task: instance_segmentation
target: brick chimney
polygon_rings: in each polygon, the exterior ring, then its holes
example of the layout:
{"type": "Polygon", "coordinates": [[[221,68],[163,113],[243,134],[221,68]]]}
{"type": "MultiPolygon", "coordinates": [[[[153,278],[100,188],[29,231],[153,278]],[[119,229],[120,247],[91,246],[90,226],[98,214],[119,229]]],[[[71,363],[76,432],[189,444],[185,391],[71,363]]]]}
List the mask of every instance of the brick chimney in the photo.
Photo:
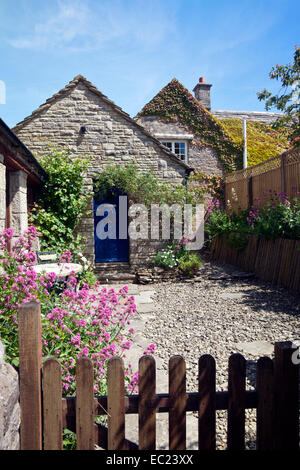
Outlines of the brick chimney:
{"type": "Polygon", "coordinates": [[[211,110],[210,89],[212,85],[205,82],[205,78],[200,76],[199,81],[193,90],[195,97],[206,109],[210,111],[211,110]]]}

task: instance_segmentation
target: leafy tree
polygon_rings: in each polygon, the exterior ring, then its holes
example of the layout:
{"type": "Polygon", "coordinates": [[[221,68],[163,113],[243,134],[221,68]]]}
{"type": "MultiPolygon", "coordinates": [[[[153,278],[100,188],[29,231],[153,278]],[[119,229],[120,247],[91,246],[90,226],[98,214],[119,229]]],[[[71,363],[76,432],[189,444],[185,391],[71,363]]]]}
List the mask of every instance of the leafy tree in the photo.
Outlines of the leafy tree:
{"type": "Polygon", "coordinates": [[[300,146],[300,48],[296,46],[294,56],[294,61],[292,64],[282,65],[278,65],[274,66],[269,74],[269,78],[281,81],[282,86],[280,90],[277,94],[273,94],[265,89],[257,93],[258,99],[261,101],[265,101],[265,109],[268,110],[274,107],[285,114],[273,124],[274,129],[284,126],[288,126],[289,132],[289,138],[294,146],[300,146]]]}

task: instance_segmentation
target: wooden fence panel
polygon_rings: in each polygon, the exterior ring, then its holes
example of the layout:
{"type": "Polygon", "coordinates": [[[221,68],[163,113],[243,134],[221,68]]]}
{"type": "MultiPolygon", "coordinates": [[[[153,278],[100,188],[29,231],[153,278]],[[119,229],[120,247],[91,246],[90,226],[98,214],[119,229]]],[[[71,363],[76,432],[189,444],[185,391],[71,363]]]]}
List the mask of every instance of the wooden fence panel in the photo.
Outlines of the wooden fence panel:
{"type": "Polygon", "coordinates": [[[243,450],[245,446],[245,389],[246,367],[246,362],[244,358],[241,354],[232,354],[229,359],[228,380],[228,391],[229,395],[228,400],[228,418],[227,441],[227,446],[228,450],[243,450]]]}
{"type": "Polygon", "coordinates": [[[300,292],[300,240],[296,240],[295,243],[294,247],[293,260],[292,275],[290,288],[296,292],[300,292]]]}
{"type": "Polygon", "coordinates": [[[219,262],[232,264],[241,268],[246,271],[254,272],[260,279],[270,282],[275,285],[283,286],[296,292],[300,292],[300,240],[295,240],[283,239],[269,240],[257,237],[253,235],[248,235],[248,244],[244,250],[238,251],[234,246],[229,246],[227,240],[222,234],[214,239],[211,250],[210,258],[219,262]]]}
{"type": "Polygon", "coordinates": [[[227,174],[225,178],[225,199],[227,208],[232,208],[235,212],[239,208],[246,209],[253,204],[257,205],[256,197],[260,200],[260,206],[265,206],[271,194],[269,191],[280,193],[286,193],[292,198],[296,193],[300,191],[300,149],[296,148],[286,152],[279,156],[270,159],[252,167],[227,174]]]}
{"type": "Polygon", "coordinates": [[[186,369],[185,360],[180,356],[174,356],[170,358],[169,365],[169,399],[170,403],[169,414],[169,450],[186,450],[186,369]]]}
{"type": "Polygon", "coordinates": [[[107,399],[108,409],[108,450],[127,450],[125,439],[125,410],[124,401],[125,393],[123,360],[119,357],[115,357],[108,360],[108,395],[107,399]]]}
{"type": "Polygon", "coordinates": [[[198,429],[198,446],[199,450],[214,450],[216,447],[216,366],[214,358],[209,355],[204,355],[199,359],[198,368],[198,382],[199,404],[198,429]]]}
{"type": "Polygon", "coordinates": [[[89,358],[83,357],[78,360],[76,367],[76,426],[77,448],[79,450],[94,450],[95,441],[94,418],[94,374],[92,361],[89,358]]]}
{"type": "Polygon", "coordinates": [[[272,358],[264,357],[259,359],[257,363],[256,384],[256,388],[258,396],[256,424],[257,428],[256,444],[257,450],[274,450],[273,430],[274,428],[274,368],[272,358]]]}
{"type": "Polygon", "coordinates": [[[291,282],[291,271],[290,269],[292,262],[294,254],[295,241],[293,240],[285,240],[285,241],[282,248],[282,253],[280,267],[278,277],[278,285],[281,285],[285,287],[289,287],[291,282]]]}
{"type": "Polygon", "coordinates": [[[281,167],[273,169],[265,173],[260,174],[252,177],[253,204],[257,207],[257,202],[256,198],[260,200],[260,206],[265,206],[267,202],[268,198],[263,194],[267,193],[267,197],[269,194],[269,190],[276,191],[278,195],[282,190],[281,167]]]}
{"type": "Polygon", "coordinates": [[[225,190],[225,194],[226,206],[229,200],[230,202],[230,206],[233,210],[237,210],[239,207],[245,210],[248,206],[249,194],[249,183],[248,179],[243,177],[241,173],[241,178],[237,180],[230,183],[226,183],[225,190]]]}
{"type": "Polygon", "coordinates": [[[296,191],[300,191],[300,160],[299,156],[300,152],[298,149],[298,155],[296,148],[295,151],[290,153],[285,156],[285,163],[284,167],[285,175],[285,184],[286,186],[285,190],[288,194],[291,197],[295,196],[296,191]]]}
{"type": "Polygon", "coordinates": [[[62,408],[62,391],[61,368],[60,362],[54,358],[48,358],[43,365],[43,418],[44,440],[44,450],[62,450],[63,446],[62,408]]]}
{"type": "Polygon", "coordinates": [[[138,405],[139,423],[139,450],[155,450],[156,446],[156,367],[154,358],[150,356],[145,356],[140,358],[139,363],[139,401],[138,405]]]}
{"type": "Polygon", "coordinates": [[[20,397],[21,419],[20,432],[21,430],[21,450],[42,450],[42,419],[41,376],[42,356],[40,304],[34,303],[28,303],[21,306],[18,313],[19,331],[19,357],[20,397]]]}

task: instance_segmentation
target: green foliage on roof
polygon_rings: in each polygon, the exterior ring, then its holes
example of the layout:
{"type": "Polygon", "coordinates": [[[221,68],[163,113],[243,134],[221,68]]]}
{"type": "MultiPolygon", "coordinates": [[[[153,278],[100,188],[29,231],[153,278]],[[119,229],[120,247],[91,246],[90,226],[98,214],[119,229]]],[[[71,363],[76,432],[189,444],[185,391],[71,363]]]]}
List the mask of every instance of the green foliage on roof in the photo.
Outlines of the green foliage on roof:
{"type": "Polygon", "coordinates": [[[140,112],[136,117],[149,116],[159,116],[165,121],[174,122],[178,120],[194,133],[196,144],[203,146],[212,146],[217,152],[220,160],[227,171],[232,171],[240,167],[242,160],[242,147],[233,140],[222,123],[204,108],[177,79],[173,79],[170,83],[159,92],[140,112]]]}
{"type": "MultiPolygon", "coordinates": [[[[255,121],[247,121],[247,144],[248,166],[252,166],[282,153],[289,148],[288,133],[287,129],[283,128],[279,129],[275,129],[263,123],[255,121]]],[[[236,144],[239,146],[243,146],[243,124],[242,120],[233,118],[220,119],[220,120],[227,130],[236,144]]]]}

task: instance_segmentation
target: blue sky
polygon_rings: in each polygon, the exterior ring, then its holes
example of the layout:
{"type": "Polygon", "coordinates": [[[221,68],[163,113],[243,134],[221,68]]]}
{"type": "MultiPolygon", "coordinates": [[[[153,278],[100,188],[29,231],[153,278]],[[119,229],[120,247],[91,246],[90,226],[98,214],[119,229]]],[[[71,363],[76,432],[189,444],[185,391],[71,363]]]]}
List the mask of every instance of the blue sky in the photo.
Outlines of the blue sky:
{"type": "Polygon", "coordinates": [[[63,87],[78,74],[82,74],[133,117],[163,86],[175,77],[191,91],[201,75],[206,77],[206,81],[213,84],[211,95],[213,109],[253,110],[264,111],[264,105],[257,100],[256,93],[265,87],[278,92],[279,84],[269,79],[268,74],[275,64],[285,64],[292,61],[295,45],[300,43],[300,2],[288,0],[230,0],[224,1],[208,0],[0,0],[0,79],[6,84],[6,104],[0,104],[0,116],[11,127],[28,115],[49,97],[63,87]]]}

